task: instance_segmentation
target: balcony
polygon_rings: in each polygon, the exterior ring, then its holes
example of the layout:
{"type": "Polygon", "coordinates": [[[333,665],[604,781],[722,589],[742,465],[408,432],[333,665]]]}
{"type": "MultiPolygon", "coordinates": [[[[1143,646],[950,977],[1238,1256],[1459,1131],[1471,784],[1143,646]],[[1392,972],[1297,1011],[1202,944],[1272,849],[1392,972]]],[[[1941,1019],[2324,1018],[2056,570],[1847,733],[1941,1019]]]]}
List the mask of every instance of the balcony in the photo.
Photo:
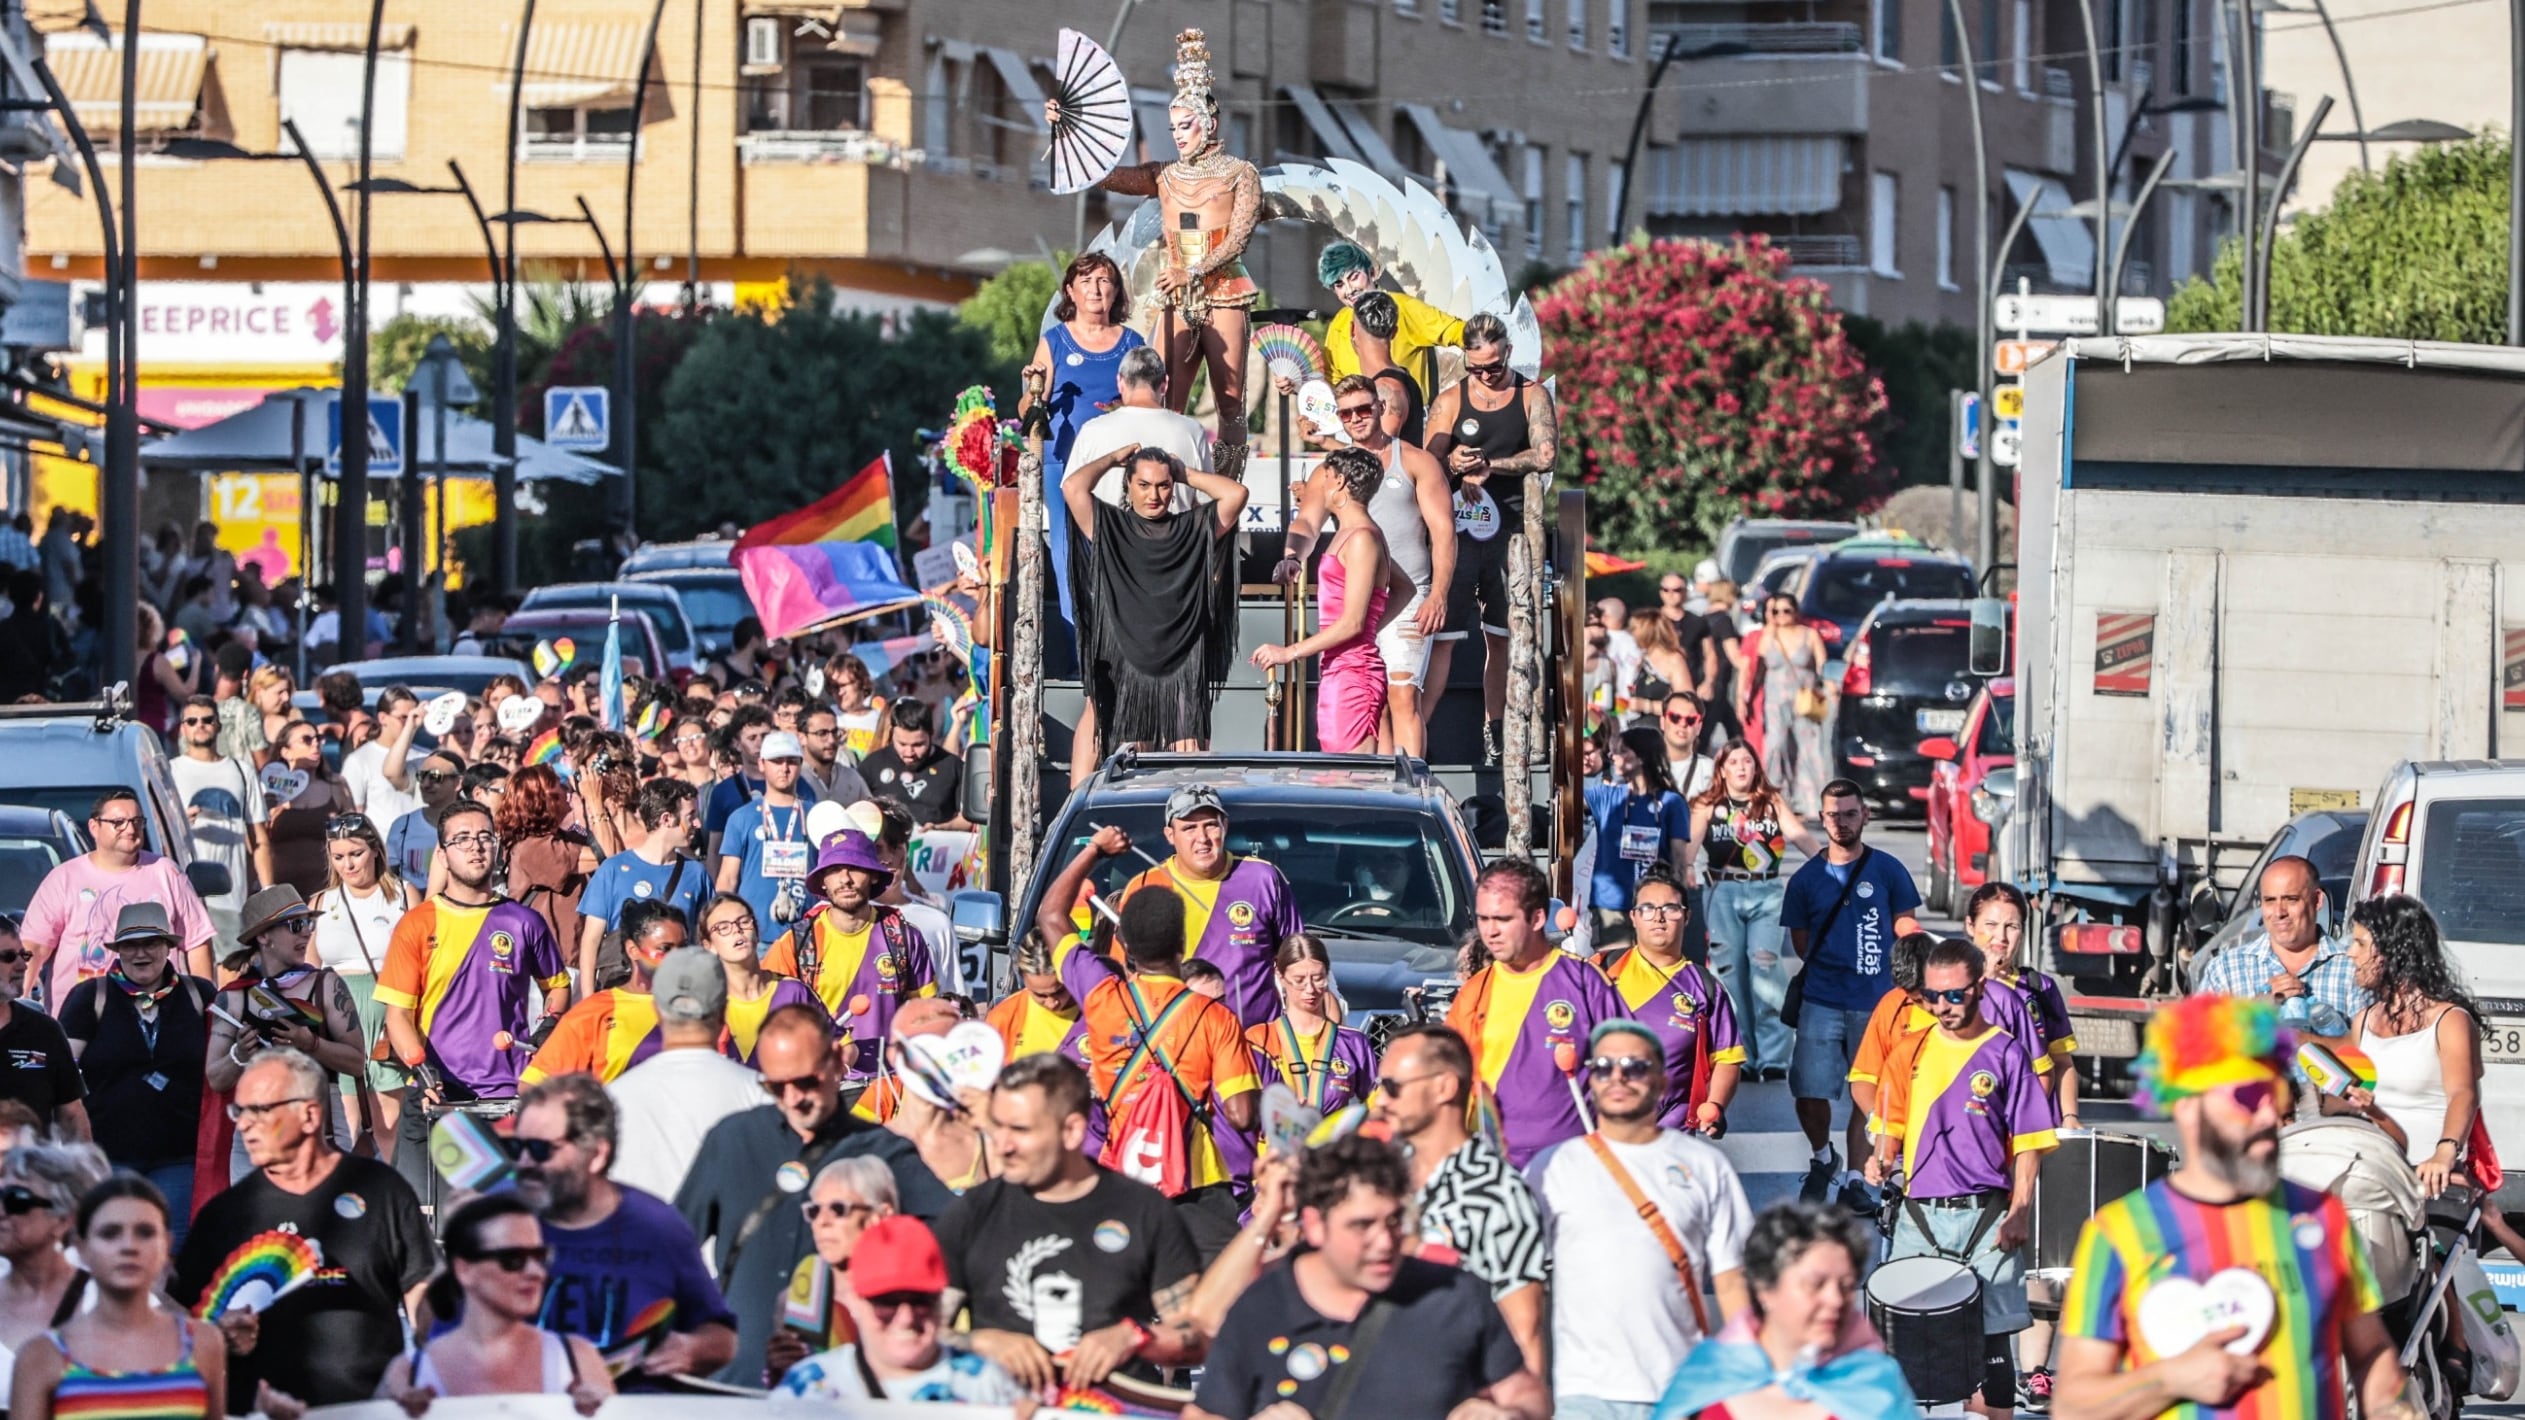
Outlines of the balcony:
{"type": "Polygon", "coordinates": [[[1701,23],[1661,26],[1653,33],[1651,55],[1667,44],[1686,56],[1717,46],[1744,46],[1746,53],[1676,60],[1685,90],[1680,133],[1686,138],[1721,135],[1850,135],[1866,132],[1870,70],[1858,25],[1843,23],[1790,22],[1786,23],[1701,23]]]}
{"type": "Polygon", "coordinates": [[[1770,240],[1771,245],[1787,253],[1794,267],[1809,270],[1857,268],[1864,264],[1862,239],[1854,234],[1819,234],[1815,235],[1775,235],[1770,240]]]}
{"type": "Polygon", "coordinates": [[[924,155],[917,149],[908,149],[877,134],[859,129],[833,130],[761,131],[745,134],[737,140],[742,162],[747,166],[806,163],[859,163],[896,167],[919,166],[924,155]]]}

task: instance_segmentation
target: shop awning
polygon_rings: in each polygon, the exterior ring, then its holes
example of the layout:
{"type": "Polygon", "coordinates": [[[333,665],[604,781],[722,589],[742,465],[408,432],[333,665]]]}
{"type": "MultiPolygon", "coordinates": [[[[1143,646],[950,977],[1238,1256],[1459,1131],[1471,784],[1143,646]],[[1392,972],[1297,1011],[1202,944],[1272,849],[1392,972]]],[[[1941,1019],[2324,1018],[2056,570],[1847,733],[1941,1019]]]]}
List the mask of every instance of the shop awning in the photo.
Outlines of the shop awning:
{"type": "MultiPolygon", "coordinates": [[[[324,474],[331,426],[328,409],[339,396],[336,390],[305,387],[272,393],[255,406],[212,423],[144,443],[139,451],[143,465],[206,472],[300,471],[292,456],[294,448],[304,458],[306,471],[324,474]],[[303,421],[293,442],[292,411],[303,421]]],[[[523,481],[554,480],[591,485],[621,472],[613,466],[559,450],[520,433],[515,458],[517,476],[523,481]]],[[[447,417],[449,475],[485,476],[498,465],[490,422],[451,411],[447,417]]],[[[436,414],[425,411],[412,432],[410,454],[425,477],[437,471],[436,414]]]]}
{"type": "Polygon", "coordinates": [[[1330,101],[1328,106],[1360,154],[1363,163],[1390,181],[1400,181],[1407,173],[1365,110],[1356,101],[1330,101]]]}
{"type": "Polygon", "coordinates": [[[1446,126],[1429,105],[1403,102],[1395,108],[1412,122],[1427,146],[1446,169],[1447,181],[1456,191],[1459,203],[1472,215],[1487,215],[1492,222],[1503,221],[1522,213],[1522,197],[1495,164],[1477,133],[1446,126]]]}
{"type": "Polygon", "coordinates": [[[2058,181],[2009,168],[2004,174],[2012,198],[2019,207],[2031,204],[2036,215],[2027,222],[2054,285],[2076,288],[2086,287],[2093,282],[2096,253],[2093,221],[2068,217],[2047,217],[2039,214],[2067,209],[2071,204],[2069,193],[2058,181]]]}
{"type": "MultiPolygon", "coordinates": [[[[135,92],[135,130],[141,133],[176,133],[194,128],[211,51],[202,35],[144,31],[140,33],[135,92]]],[[[119,131],[121,41],[107,45],[85,30],[46,35],[45,57],[83,126],[93,134],[119,131]]]]}
{"type": "Polygon", "coordinates": [[[1681,217],[1820,214],[1840,207],[1846,141],[1840,136],[1777,136],[1692,137],[1654,151],[1654,179],[1646,208],[1649,215],[1681,217]]]}
{"type": "Polygon", "coordinates": [[[1327,157],[1348,159],[1366,164],[1368,160],[1351,139],[1346,129],[1334,116],[1312,86],[1300,84],[1283,84],[1279,89],[1295,106],[1327,157]]]}
{"type": "Polygon", "coordinates": [[[1033,74],[1028,60],[1016,50],[997,46],[977,46],[999,76],[1008,97],[1007,107],[1015,108],[1015,114],[1003,113],[989,116],[1016,122],[1037,133],[1049,133],[1044,114],[1046,98],[1033,74]]]}
{"type": "MultiPolygon", "coordinates": [[[[522,102],[531,108],[563,108],[606,105],[609,101],[628,104],[637,83],[646,27],[637,20],[575,23],[559,22],[536,23],[531,31],[527,47],[522,102]]],[[[494,86],[505,91],[507,79],[503,75],[494,86]]]]}
{"type": "MultiPolygon", "coordinates": [[[[284,48],[364,53],[369,28],[361,21],[289,21],[265,23],[261,29],[265,42],[276,49],[284,48]]],[[[381,51],[401,51],[413,46],[416,26],[408,23],[384,23],[379,28],[379,47],[381,51]]]]}

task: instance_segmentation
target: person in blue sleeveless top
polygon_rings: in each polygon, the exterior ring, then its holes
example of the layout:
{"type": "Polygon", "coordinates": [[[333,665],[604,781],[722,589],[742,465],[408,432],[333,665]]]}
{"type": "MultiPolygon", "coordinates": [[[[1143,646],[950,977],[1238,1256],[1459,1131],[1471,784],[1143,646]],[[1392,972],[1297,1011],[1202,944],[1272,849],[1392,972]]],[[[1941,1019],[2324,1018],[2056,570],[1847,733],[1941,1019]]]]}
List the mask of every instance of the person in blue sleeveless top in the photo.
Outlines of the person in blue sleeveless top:
{"type": "MultiPolygon", "coordinates": [[[[1025,371],[1028,394],[1018,411],[1022,417],[1040,387],[1050,420],[1044,452],[1046,529],[1064,625],[1059,634],[1046,635],[1047,658],[1073,655],[1067,625],[1075,622],[1070,566],[1069,513],[1058,491],[1079,428],[1119,400],[1118,372],[1122,356],[1146,343],[1138,333],[1123,324],[1129,313],[1129,293],[1118,265],[1104,253],[1086,251],[1068,263],[1053,311],[1056,322],[1045,330],[1025,371]]],[[[1047,663],[1047,673],[1058,673],[1061,667],[1047,663]]]]}

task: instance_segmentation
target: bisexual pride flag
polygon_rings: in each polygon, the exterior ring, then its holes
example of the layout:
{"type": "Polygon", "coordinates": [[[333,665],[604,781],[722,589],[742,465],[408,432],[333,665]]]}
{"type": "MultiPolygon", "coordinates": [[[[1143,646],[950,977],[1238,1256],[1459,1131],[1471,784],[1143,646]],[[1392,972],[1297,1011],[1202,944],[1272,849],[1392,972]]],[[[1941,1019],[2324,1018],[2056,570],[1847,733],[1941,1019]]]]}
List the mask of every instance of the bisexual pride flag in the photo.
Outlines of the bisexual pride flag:
{"type": "Polygon", "coordinates": [[[777,639],[921,601],[921,591],[904,583],[894,555],[895,539],[889,456],[883,454],[817,503],[753,527],[736,541],[732,558],[768,637],[777,639]]]}

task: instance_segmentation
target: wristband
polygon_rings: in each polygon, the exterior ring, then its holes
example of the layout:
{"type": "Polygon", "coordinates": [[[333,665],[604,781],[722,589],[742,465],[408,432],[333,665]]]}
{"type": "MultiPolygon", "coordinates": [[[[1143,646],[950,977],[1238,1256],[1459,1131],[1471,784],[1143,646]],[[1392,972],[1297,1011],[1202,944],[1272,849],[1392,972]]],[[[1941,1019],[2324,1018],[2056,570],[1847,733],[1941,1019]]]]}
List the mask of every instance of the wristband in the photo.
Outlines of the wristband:
{"type": "Polygon", "coordinates": [[[1135,1318],[1126,1317],[1122,1320],[1124,1325],[1129,1327],[1133,1338],[1131,1354],[1136,1356],[1142,1353],[1154,1338],[1149,1329],[1135,1318]]]}
{"type": "Polygon", "coordinates": [[[2443,1137],[2436,1142],[2441,1146],[2454,1146],[2460,1154],[2463,1146],[2461,1141],[2451,1137],[2443,1137]]]}

